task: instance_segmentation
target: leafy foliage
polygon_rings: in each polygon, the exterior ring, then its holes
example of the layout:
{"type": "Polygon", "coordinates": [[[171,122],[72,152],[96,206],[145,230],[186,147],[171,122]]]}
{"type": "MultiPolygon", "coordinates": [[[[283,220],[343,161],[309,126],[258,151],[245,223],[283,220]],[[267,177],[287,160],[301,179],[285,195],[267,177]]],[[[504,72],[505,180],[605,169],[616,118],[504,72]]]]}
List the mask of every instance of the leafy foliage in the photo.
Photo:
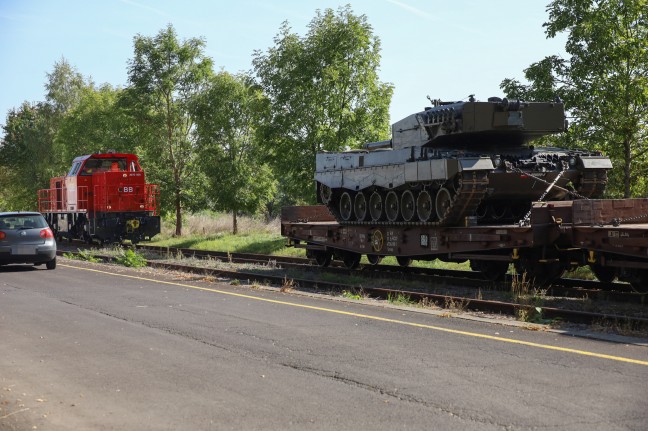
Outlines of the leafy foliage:
{"type": "Polygon", "coordinates": [[[55,157],[56,153],[53,147],[53,130],[51,126],[53,118],[52,112],[48,105],[42,103],[35,105],[31,105],[25,102],[19,109],[10,111],[4,128],[4,135],[0,149],[0,170],[4,172],[0,179],[0,192],[6,201],[6,210],[15,210],[36,209],[37,203],[37,190],[48,185],[50,176],[54,173],[52,168],[56,165],[55,157]]]}
{"type": "Polygon", "coordinates": [[[295,201],[313,202],[315,197],[313,182],[316,152],[333,151],[359,147],[363,143],[387,137],[389,129],[388,109],[393,91],[392,85],[380,82],[377,73],[380,57],[380,43],[364,15],[354,16],[349,5],[335,12],[331,9],[317,12],[316,17],[310,22],[308,34],[303,38],[291,32],[288,22],[284,23],[275,39],[275,45],[265,53],[255,51],[253,64],[261,85],[271,104],[271,108],[263,123],[267,155],[282,182],[283,191],[295,201]]]}
{"type": "Polygon", "coordinates": [[[214,77],[208,89],[196,98],[193,115],[196,120],[197,151],[200,169],[205,173],[208,201],[213,209],[231,211],[233,215],[233,233],[237,233],[237,211],[252,213],[260,211],[273,196],[277,185],[258,142],[257,125],[267,104],[259,88],[246,76],[237,77],[223,71],[214,77]]]}
{"type": "Polygon", "coordinates": [[[37,190],[48,187],[50,178],[61,173],[69,164],[63,160],[64,146],[56,143],[56,135],[69,110],[77,104],[81,93],[93,85],[85,80],[64,58],[55,64],[52,72],[47,74],[48,80],[45,85],[47,92],[46,101],[33,104],[25,102],[21,107],[12,110],[8,113],[0,149],[0,166],[4,174],[0,176],[0,190],[7,209],[23,210],[37,208],[37,190]]]}
{"type": "Polygon", "coordinates": [[[138,268],[147,266],[147,261],[145,257],[140,254],[136,252],[131,249],[127,249],[119,248],[117,250],[117,254],[115,258],[116,262],[124,266],[138,268]]]}
{"type": "Polygon", "coordinates": [[[204,39],[195,38],[180,42],[172,25],[169,25],[154,37],[136,36],[134,42],[134,58],[129,61],[128,77],[130,85],[123,100],[141,124],[140,134],[148,135],[145,140],[147,145],[142,147],[153,180],[158,180],[161,185],[162,202],[171,202],[176,214],[176,235],[182,235],[182,208],[195,197],[194,192],[200,190],[199,176],[194,175],[196,158],[195,143],[192,133],[194,120],[190,114],[189,109],[190,100],[204,90],[212,73],[212,61],[203,54],[205,43],[204,39]]]}
{"type": "Polygon", "coordinates": [[[134,120],[119,104],[121,94],[121,90],[117,90],[106,84],[99,89],[89,88],[84,90],[81,94],[77,105],[71,109],[62,121],[56,137],[56,143],[62,154],[62,159],[69,163],[76,157],[80,155],[105,152],[110,149],[119,152],[134,152],[138,142],[134,120]]]}
{"type": "Polygon", "coordinates": [[[553,37],[562,32],[570,33],[565,47],[571,58],[567,59],[551,56],[533,64],[525,70],[525,77],[531,84],[525,85],[511,79],[504,80],[501,86],[509,96],[546,100],[556,94],[563,98],[573,117],[573,125],[566,139],[584,148],[596,148],[602,150],[612,158],[615,166],[611,178],[609,190],[611,195],[629,197],[635,195],[645,196],[648,192],[648,184],[645,179],[648,172],[648,47],[648,2],[644,0],[555,0],[548,5],[549,19],[545,24],[547,37],[553,37]]]}

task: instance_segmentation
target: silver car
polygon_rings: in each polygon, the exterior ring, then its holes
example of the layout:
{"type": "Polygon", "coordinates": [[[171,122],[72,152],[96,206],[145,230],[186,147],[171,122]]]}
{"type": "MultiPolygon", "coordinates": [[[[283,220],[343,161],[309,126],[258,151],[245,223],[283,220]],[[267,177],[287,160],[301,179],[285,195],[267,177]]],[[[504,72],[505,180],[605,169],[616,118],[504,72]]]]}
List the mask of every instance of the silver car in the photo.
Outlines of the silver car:
{"type": "Polygon", "coordinates": [[[37,212],[0,212],[0,265],[16,263],[24,263],[38,265],[45,264],[47,269],[56,269],[56,243],[53,233],[42,215],[37,212]]]}

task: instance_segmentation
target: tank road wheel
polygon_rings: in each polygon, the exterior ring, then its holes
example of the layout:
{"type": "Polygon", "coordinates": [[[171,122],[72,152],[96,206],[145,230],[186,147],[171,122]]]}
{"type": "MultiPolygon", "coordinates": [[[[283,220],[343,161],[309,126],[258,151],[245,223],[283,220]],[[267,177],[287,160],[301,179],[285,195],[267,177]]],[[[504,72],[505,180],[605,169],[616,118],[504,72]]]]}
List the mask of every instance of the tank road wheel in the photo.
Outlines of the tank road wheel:
{"type": "Polygon", "coordinates": [[[412,262],[412,258],[405,256],[397,256],[396,259],[398,263],[401,267],[409,267],[412,262]]]}
{"type": "Polygon", "coordinates": [[[353,252],[345,252],[342,258],[344,264],[346,268],[351,269],[355,269],[359,266],[361,258],[361,255],[357,253],[353,252]]]}
{"type": "Polygon", "coordinates": [[[367,254],[367,259],[371,265],[378,265],[382,260],[382,256],[377,255],[373,254],[367,254]]]}
{"type": "Polygon", "coordinates": [[[319,189],[320,194],[320,198],[323,204],[327,205],[330,203],[332,196],[332,189],[329,187],[325,185],[320,183],[320,191],[319,189]]]}
{"type": "Polygon", "coordinates": [[[481,272],[482,277],[487,280],[495,282],[504,280],[506,274],[510,263],[503,261],[470,260],[470,266],[473,271],[481,272]]]}
{"type": "Polygon", "coordinates": [[[399,198],[397,193],[392,190],[387,193],[385,200],[385,211],[388,221],[393,222],[397,221],[400,217],[399,198]]]}
{"type": "Polygon", "coordinates": [[[419,194],[416,200],[416,208],[417,214],[419,219],[424,222],[429,221],[432,216],[433,210],[432,200],[431,196],[429,192],[423,189],[419,194]]]}
{"type": "Polygon", "coordinates": [[[353,200],[348,192],[346,191],[342,193],[340,199],[339,208],[340,216],[344,221],[348,221],[352,219],[353,211],[353,200]]]}
{"type": "Polygon", "coordinates": [[[488,213],[491,219],[497,221],[504,219],[509,211],[509,208],[503,203],[499,205],[493,204],[488,206],[488,213]]]}
{"type": "Polygon", "coordinates": [[[401,212],[403,220],[407,222],[412,221],[416,219],[416,201],[413,193],[409,190],[405,190],[401,197],[401,212]]]}
{"type": "Polygon", "coordinates": [[[445,187],[442,187],[438,190],[435,201],[436,213],[438,219],[443,222],[450,210],[452,206],[453,201],[453,197],[451,191],[445,187]]]}
{"type": "Polygon", "coordinates": [[[383,215],[383,199],[381,195],[378,191],[374,191],[370,197],[369,202],[369,210],[370,216],[372,221],[378,221],[382,219],[383,215]]]}
{"type": "Polygon", "coordinates": [[[367,217],[368,211],[366,196],[363,192],[359,192],[355,197],[354,202],[354,213],[357,221],[365,221],[367,217]]]}

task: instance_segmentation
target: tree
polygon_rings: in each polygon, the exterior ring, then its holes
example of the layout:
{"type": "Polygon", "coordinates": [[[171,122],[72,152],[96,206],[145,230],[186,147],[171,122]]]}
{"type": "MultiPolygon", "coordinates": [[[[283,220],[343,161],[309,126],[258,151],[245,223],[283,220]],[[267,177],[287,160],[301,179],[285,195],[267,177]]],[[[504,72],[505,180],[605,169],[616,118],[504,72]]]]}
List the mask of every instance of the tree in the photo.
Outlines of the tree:
{"type": "Polygon", "coordinates": [[[47,74],[47,81],[45,85],[46,92],[46,100],[51,106],[55,113],[64,114],[76,106],[79,102],[85,89],[95,87],[90,79],[86,80],[63,56],[60,61],[55,63],[54,67],[52,72],[47,74]]]}
{"type": "Polygon", "coordinates": [[[61,123],[55,139],[57,147],[61,150],[64,160],[70,162],[79,155],[105,152],[110,149],[119,152],[137,152],[136,146],[140,143],[135,133],[135,127],[132,117],[119,105],[121,90],[114,89],[110,85],[106,84],[97,90],[93,88],[86,88],[80,95],[77,105],[69,111],[61,123]]]}
{"type": "Polygon", "coordinates": [[[553,55],[531,65],[525,72],[529,86],[512,79],[504,80],[501,85],[507,95],[546,99],[550,95],[560,94],[574,119],[568,138],[585,148],[599,148],[612,158],[614,165],[609,188],[611,194],[627,196],[648,194],[648,147],[646,143],[648,136],[648,2],[644,0],[555,0],[548,5],[549,19],[545,24],[547,36],[551,38],[562,32],[570,32],[565,49],[572,57],[567,60],[553,55]]]}
{"type": "Polygon", "coordinates": [[[37,194],[38,189],[49,187],[49,178],[55,174],[56,170],[55,152],[52,147],[53,137],[53,129],[51,125],[52,113],[49,106],[43,103],[31,104],[25,102],[20,108],[9,111],[4,129],[4,134],[0,147],[0,170],[3,174],[0,178],[0,190],[7,210],[36,210],[37,194]]]}
{"type": "Polygon", "coordinates": [[[330,9],[319,11],[309,25],[309,32],[304,38],[292,33],[288,24],[284,23],[275,39],[275,45],[265,53],[258,51],[254,52],[253,65],[261,85],[271,104],[269,114],[262,124],[265,137],[266,152],[278,176],[282,178],[281,188],[295,201],[310,202],[315,201],[313,181],[316,153],[324,150],[335,151],[358,147],[363,143],[383,139],[388,136],[389,126],[388,110],[393,90],[392,85],[380,82],[377,74],[380,58],[380,40],[374,35],[365,15],[355,16],[348,5],[338,9],[337,13],[330,9]]]}
{"type": "Polygon", "coordinates": [[[180,42],[172,25],[170,24],[153,38],[139,35],[134,38],[134,57],[129,62],[128,76],[129,84],[123,99],[126,105],[130,104],[130,108],[140,123],[139,133],[148,135],[145,139],[146,145],[143,149],[151,177],[161,183],[162,196],[171,196],[176,219],[176,236],[182,235],[182,211],[184,206],[191,203],[193,190],[199,189],[194,175],[195,167],[195,144],[192,132],[194,120],[190,114],[189,107],[192,98],[199,94],[207,84],[212,73],[212,61],[202,53],[206,42],[202,39],[195,38],[180,42]]]}
{"type": "Polygon", "coordinates": [[[193,114],[196,122],[197,145],[201,170],[205,175],[209,200],[214,209],[231,211],[233,215],[232,231],[235,235],[238,231],[236,214],[240,211],[255,213],[262,209],[275,193],[276,183],[258,142],[257,127],[261,114],[267,107],[267,102],[259,88],[246,76],[234,76],[222,71],[214,77],[209,88],[196,101],[193,114]]]}

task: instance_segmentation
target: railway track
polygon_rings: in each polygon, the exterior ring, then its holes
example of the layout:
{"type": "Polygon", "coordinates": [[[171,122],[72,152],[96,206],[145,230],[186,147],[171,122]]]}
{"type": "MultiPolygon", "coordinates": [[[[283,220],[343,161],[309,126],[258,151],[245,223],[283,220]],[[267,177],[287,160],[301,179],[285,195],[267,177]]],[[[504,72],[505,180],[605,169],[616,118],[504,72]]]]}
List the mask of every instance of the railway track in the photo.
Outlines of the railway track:
{"type": "MultiPolygon", "coordinates": [[[[369,281],[358,284],[348,284],[322,280],[323,269],[312,265],[308,259],[302,258],[206,251],[141,245],[137,249],[171,257],[180,256],[223,261],[235,264],[253,264],[266,267],[262,270],[236,268],[236,270],[149,260],[148,267],[186,272],[206,276],[264,284],[325,292],[355,292],[368,297],[387,299],[398,297],[405,298],[412,303],[435,304],[441,307],[526,317],[533,321],[543,321],[558,320],[568,322],[591,324],[597,322],[610,322],[632,328],[648,328],[648,319],[645,313],[618,312],[616,307],[603,311],[587,311],[571,309],[570,301],[566,300],[567,306],[550,306],[539,297],[535,303],[524,303],[503,299],[483,299],[484,281],[474,271],[454,271],[409,267],[365,265],[362,270],[349,270],[345,268],[325,268],[327,273],[333,272],[347,277],[356,274],[369,281]],[[383,279],[413,281],[413,287],[399,288],[371,286],[370,279],[383,279]],[[429,291],[432,284],[437,292],[429,291]],[[446,291],[439,294],[439,288],[446,291]]],[[[553,286],[548,289],[567,289],[560,294],[568,298],[585,298],[589,301],[608,301],[644,303],[646,295],[627,291],[609,292],[601,289],[602,283],[565,279],[559,283],[568,286],[553,286]],[[569,285],[587,286],[583,287],[570,287],[569,285]]],[[[621,290],[626,286],[621,283],[612,283],[621,290]]],[[[506,283],[498,283],[503,290],[506,283]]],[[[502,291],[504,298],[509,293],[502,291]]],[[[551,296],[559,294],[551,291],[551,296]]],[[[62,246],[61,254],[66,251],[62,246]]]]}
{"type": "MultiPolygon", "coordinates": [[[[512,282],[511,277],[501,282],[485,281],[479,272],[428,268],[408,266],[378,265],[364,265],[358,270],[348,270],[341,262],[333,261],[326,271],[343,275],[358,274],[364,277],[376,279],[392,279],[434,284],[446,287],[454,286],[480,288],[486,286],[492,289],[509,290],[512,282]]],[[[634,292],[627,283],[608,283],[590,280],[564,278],[557,281],[545,291],[552,296],[559,296],[573,298],[588,298],[594,300],[604,300],[640,304],[644,304],[648,299],[648,295],[634,292]]],[[[137,245],[138,249],[175,256],[180,255],[186,257],[226,259],[234,263],[254,263],[263,265],[271,261],[285,268],[294,267],[307,267],[311,268],[313,264],[311,259],[295,257],[273,256],[258,254],[234,253],[198,250],[183,248],[173,248],[144,245],[137,245]]]]}

